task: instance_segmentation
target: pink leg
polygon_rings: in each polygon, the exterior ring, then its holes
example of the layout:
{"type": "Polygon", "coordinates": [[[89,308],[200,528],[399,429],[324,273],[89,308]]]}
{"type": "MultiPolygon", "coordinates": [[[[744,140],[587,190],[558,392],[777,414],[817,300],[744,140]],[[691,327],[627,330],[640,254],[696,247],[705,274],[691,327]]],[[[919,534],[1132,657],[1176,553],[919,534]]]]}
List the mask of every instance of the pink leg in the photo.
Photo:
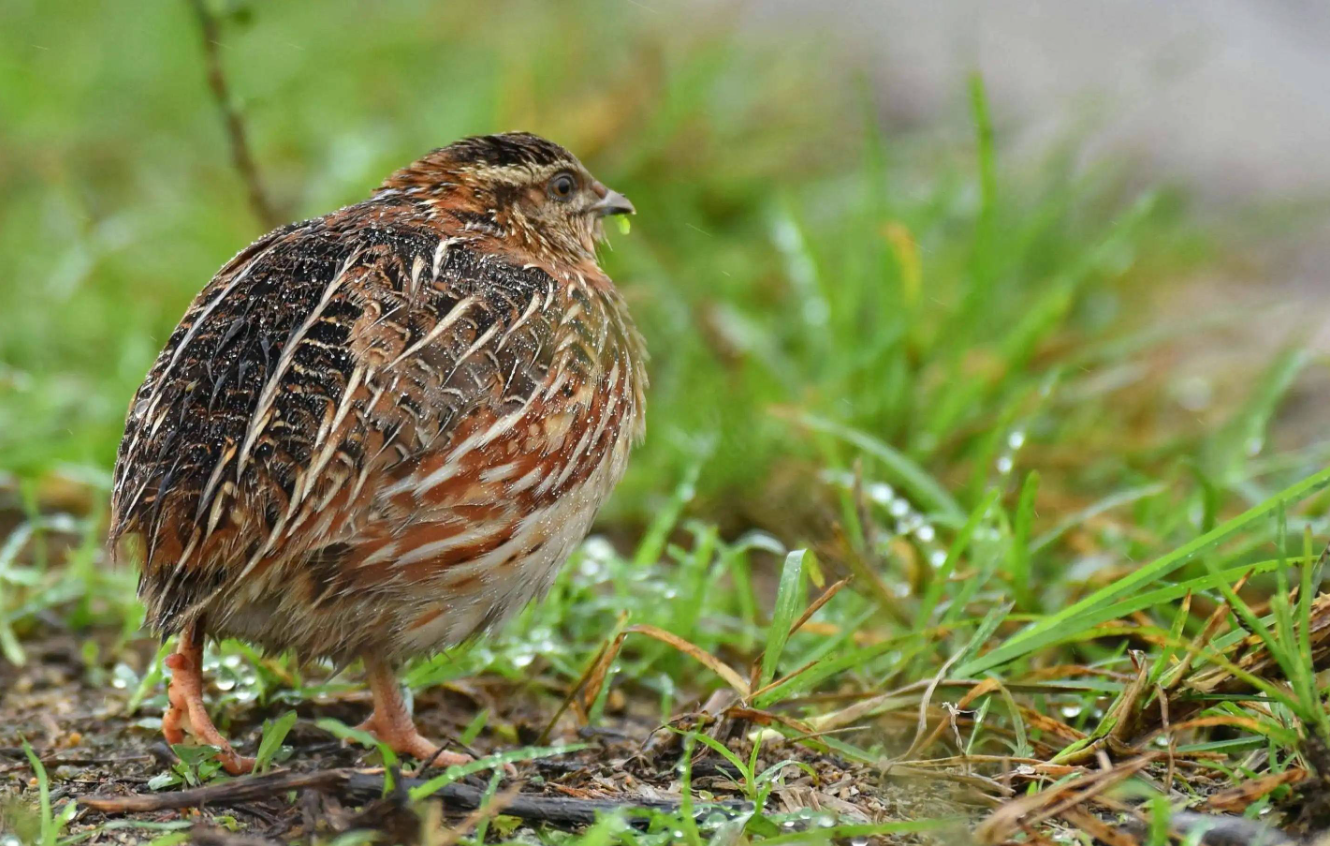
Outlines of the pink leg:
{"type": "Polygon", "coordinates": [[[226,738],[221,735],[207,714],[202,692],[202,638],[196,627],[192,626],[181,633],[176,652],[166,658],[163,664],[172,671],[168,689],[169,705],[163,717],[162,728],[167,743],[174,744],[184,742],[186,731],[203,742],[220,748],[219,758],[225,770],[233,776],[251,772],[255,760],[237,754],[226,738]]]}
{"type": "Polygon", "coordinates": [[[367,732],[399,754],[409,755],[423,762],[433,761],[433,765],[444,767],[471,762],[473,758],[468,755],[440,750],[440,746],[427,739],[419,733],[409,713],[394,674],[387,664],[366,658],[367,680],[373,697],[374,709],[370,717],[356,727],[367,732]]]}

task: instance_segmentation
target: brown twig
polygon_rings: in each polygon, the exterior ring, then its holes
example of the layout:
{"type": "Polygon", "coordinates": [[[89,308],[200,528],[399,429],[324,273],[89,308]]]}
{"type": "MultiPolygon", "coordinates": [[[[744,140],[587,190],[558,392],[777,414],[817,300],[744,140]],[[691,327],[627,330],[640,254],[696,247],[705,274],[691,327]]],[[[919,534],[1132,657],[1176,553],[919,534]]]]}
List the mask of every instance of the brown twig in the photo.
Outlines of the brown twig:
{"type": "Polygon", "coordinates": [[[274,228],[281,222],[270,201],[249,148],[245,123],[231,96],[219,52],[220,29],[217,20],[208,10],[204,0],[189,0],[198,20],[202,37],[208,83],[227,132],[232,161],[246,187],[249,204],[255,216],[266,229],[274,228]]]}
{"type": "MultiPolygon", "coordinates": [[[[81,797],[78,801],[85,807],[108,814],[138,813],[206,806],[228,806],[267,798],[291,790],[312,789],[334,793],[341,799],[357,802],[373,801],[383,795],[384,777],[382,772],[340,768],[307,773],[284,772],[244,777],[183,791],[120,796],[92,795],[81,797]]],[[[539,795],[505,794],[506,804],[501,812],[532,822],[542,822],[557,826],[581,826],[593,823],[598,815],[623,810],[678,812],[678,802],[632,797],[622,801],[539,795]]],[[[485,793],[482,789],[455,782],[440,789],[433,795],[453,810],[472,811],[482,806],[485,793]]],[[[424,779],[404,777],[398,780],[400,789],[406,791],[425,783],[424,779]]]]}

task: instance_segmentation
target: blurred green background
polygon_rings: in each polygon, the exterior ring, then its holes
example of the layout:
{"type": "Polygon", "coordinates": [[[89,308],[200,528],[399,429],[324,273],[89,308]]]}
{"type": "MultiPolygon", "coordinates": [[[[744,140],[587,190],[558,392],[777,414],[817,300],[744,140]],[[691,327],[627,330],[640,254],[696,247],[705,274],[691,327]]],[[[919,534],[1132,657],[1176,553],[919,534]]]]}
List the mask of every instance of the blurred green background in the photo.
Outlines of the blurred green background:
{"type": "MultiPolygon", "coordinates": [[[[1042,156],[1002,168],[980,79],[959,87],[939,124],[903,127],[881,119],[883,91],[824,38],[741,27],[738,6],[567,2],[310,4],[209,1],[220,22],[219,53],[266,188],[281,220],[314,216],[363,197],[392,169],[463,135],[524,128],[554,138],[577,152],[602,180],[631,196],[641,211],[629,236],[615,234],[603,262],[626,294],[651,348],[650,435],[607,514],[607,525],[634,534],[679,481],[697,472],[694,510],[731,532],[760,525],[792,539],[835,535],[846,476],[868,437],[882,464],[872,472],[955,520],[991,482],[1013,489],[1022,466],[1054,473],[1045,494],[1084,503],[1180,456],[1198,457],[1224,484],[1241,478],[1248,456],[1196,445],[1248,392],[1206,382],[1203,413],[1168,400],[1181,378],[1154,372],[1160,345],[1198,315],[1189,311],[1160,331],[1150,305],[1198,270],[1226,262],[1223,229],[1196,226],[1179,192],[1139,192],[1120,165],[1085,164],[1072,137],[1042,156]]],[[[19,2],[0,11],[0,466],[14,480],[75,476],[104,489],[128,398],[183,309],[216,268],[265,229],[249,209],[206,78],[199,26],[185,1],[126,10],[103,4],[19,2]]]]}

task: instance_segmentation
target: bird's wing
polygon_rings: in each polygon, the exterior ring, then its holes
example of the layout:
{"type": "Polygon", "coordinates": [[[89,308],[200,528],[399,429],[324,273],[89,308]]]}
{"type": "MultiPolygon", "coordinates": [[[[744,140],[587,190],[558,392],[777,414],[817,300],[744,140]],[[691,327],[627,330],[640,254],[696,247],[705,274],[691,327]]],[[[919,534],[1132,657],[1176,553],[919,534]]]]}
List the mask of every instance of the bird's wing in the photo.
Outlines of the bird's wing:
{"type": "Polygon", "coordinates": [[[554,281],[538,268],[522,268],[470,250],[465,235],[440,238],[436,230],[411,219],[385,222],[382,207],[365,205],[271,233],[234,258],[195,299],[132,402],[115,472],[111,540],[136,539],[144,560],[140,591],[147,603],[152,627],[175,632],[219,593],[283,561],[332,558],[373,519],[383,472],[404,477],[446,443],[461,424],[480,415],[498,419],[527,402],[548,373],[552,328],[546,306],[554,295],[554,281]]]}

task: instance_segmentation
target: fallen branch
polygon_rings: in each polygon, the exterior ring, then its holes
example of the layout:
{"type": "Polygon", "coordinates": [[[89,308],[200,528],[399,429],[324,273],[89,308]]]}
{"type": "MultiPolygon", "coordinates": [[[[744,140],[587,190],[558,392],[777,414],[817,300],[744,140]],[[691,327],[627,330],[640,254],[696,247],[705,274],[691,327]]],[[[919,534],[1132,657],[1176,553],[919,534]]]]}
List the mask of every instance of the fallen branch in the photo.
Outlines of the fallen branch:
{"type": "MultiPolygon", "coordinates": [[[[106,814],[138,813],[206,806],[230,806],[272,797],[285,791],[311,789],[335,793],[339,798],[353,802],[367,802],[380,798],[384,792],[383,772],[341,768],[307,773],[286,772],[244,777],[183,791],[120,796],[92,795],[79,798],[79,804],[106,814]]],[[[679,802],[632,797],[623,801],[607,799],[585,799],[557,796],[516,794],[508,798],[502,813],[534,823],[540,822],[566,828],[591,824],[600,815],[623,810],[635,810],[671,813],[679,811],[679,802]]],[[[459,783],[443,786],[435,795],[450,810],[471,811],[480,807],[485,796],[482,789],[459,783]]],[[[402,789],[409,790],[425,783],[424,779],[401,777],[397,781],[402,789]]],[[[742,812],[748,808],[731,804],[718,806],[722,811],[742,812]]],[[[708,813],[718,809],[709,805],[698,809],[708,813]]]]}

